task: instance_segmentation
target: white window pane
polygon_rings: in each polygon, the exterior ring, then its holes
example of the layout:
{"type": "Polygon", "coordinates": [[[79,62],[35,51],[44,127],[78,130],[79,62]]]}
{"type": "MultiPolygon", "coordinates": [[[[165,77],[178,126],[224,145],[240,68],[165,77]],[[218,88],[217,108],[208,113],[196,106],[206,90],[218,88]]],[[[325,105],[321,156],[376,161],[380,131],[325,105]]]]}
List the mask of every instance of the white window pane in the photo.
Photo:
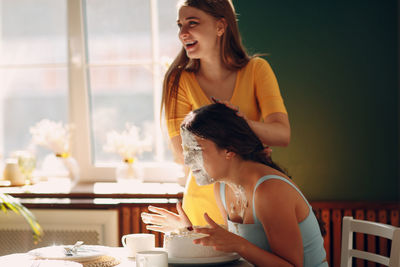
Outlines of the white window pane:
{"type": "Polygon", "coordinates": [[[1,64],[26,64],[49,63],[65,63],[67,56],[66,51],[67,47],[66,36],[67,29],[66,24],[66,0],[0,0],[0,60],[1,64]]]}
{"type": "MultiPolygon", "coordinates": [[[[113,130],[120,132],[124,130],[126,123],[133,124],[141,128],[143,133],[150,134],[155,131],[146,131],[147,127],[154,123],[153,104],[152,75],[150,67],[144,66],[130,66],[126,67],[103,67],[91,68],[90,72],[91,96],[92,109],[91,111],[96,162],[122,161],[118,155],[102,150],[106,140],[106,134],[113,130]]],[[[152,160],[153,153],[145,153],[140,158],[144,160],[152,160]]]]}
{"type": "Polygon", "coordinates": [[[151,36],[150,1],[146,0],[86,0],[87,35],[89,52],[88,55],[90,63],[125,61],[149,60],[151,57],[151,36]]]}
{"type": "Polygon", "coordinates": [[[178,53],[181,47],[178,37],[177,14],[177,0],[158,0],[159,18],[159,27],[160,35],[159,39],[160,53],[162,58],[166,58],[172,61],[178,53]]]}
{"type": "MultiPolygon", "coordinates": [[[[141,128],[142,134],[152,136],[154,141],[156,132],[154,127],[160,127],[159,122],[155,122],[154,105],[155,90],[161,90],[160,76],[154,76],[154,64],[161,64],[161,79],[167,66],[176,55],[180,47],[177,36],[176,13],[176,0],[166,0],[158,1],[158,34],[159,43],[152,44],[151,1],[135,0],[119,0],[115,1],[99,0],[86,0],[86,34],[88,42],[89,84],[91,100],[91,113],[95,163],[122,161],[120,156],[103,150],[107,133],[113,130],[124,131],[126,123],[133,124],[141,128]],[[152,48],[158,49],[161,58],[152,58],[152,48]]],[[[155,160],[155,141],[152,151],[143,153],[139,158],[144,161],[155,160]]],[[[171,153],[166,153],[167,159],[172,160],[171,153]]],[[[164,143],[165,148],[169,147],[164,143]]]]}
{"type": "MultiPolygon", "coordinates": [[[[30,146],[31,140],[29,128],[33,126],[40,120],[45,118],[57,121],[67,122],[68,83],[67,54],[66,0],[0,0],[0,154],[7,158],[13,151],[26,149],[30,146]]],[[[51,152],[44,148],[36,147],[38,163],[43,159],[43,155],[51,152]]]]}
{"type": "MultiPolygon", "coordinates": [[[[31,143],[31,137],[29,129],[42,119],[46,118],[51,120],[67,122],[67,116],[68,112],[67,107],[68,103],[67,72],[67,68],[45,68],[23,69],[7,68],[0,71],[0,78],[1,84],[0,99],[1,125],[2,133],[3,154],[5,157],[10,156],[13,151],[28,149],[31,143]]],[[[49,150],[39,147],[30,147],[36,151],[39,164],[45,155],[51,152],[49,150]]]]}
{"type": "MultiPolygon", "coordinates": [[[[159,45],[160,59],[162,74],[162,79],[164,75],[166,70],[178,53],[182,46],[178,38],[177,13],[177,4],[178,0],[158,0],[158,7],[159,35],[159,45]]],[[[164,159],[166,160],[173,161],[173,157],[172,152],[169,148],[169,140],[166,127],[164,122],[163,136],[162,137],[165,149],[164,154],[164,159]]]]}

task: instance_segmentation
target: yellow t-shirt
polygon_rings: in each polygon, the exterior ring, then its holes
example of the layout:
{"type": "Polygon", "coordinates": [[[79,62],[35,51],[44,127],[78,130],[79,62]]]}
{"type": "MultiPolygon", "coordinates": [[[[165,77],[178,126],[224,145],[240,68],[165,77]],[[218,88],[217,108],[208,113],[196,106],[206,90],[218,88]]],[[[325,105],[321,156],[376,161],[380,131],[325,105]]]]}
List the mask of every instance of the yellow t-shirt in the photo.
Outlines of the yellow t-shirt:
{"type": "MultiPolygon", "coordinates": [[[[229,101],[234,105],[239,107],[240,111],[247,116],[249,120],[259,121],[271,114],[278,112],[287,113],[286,109],[284,105],[276,78],[270,66],[266,60],[257,57],[250,60],[248,64],[238,71],[232,97],[229,101]]],[[[194,73],[183,71],[180,79],[177,97],[176,111],[172,110],[166,110],[166,118],[169,135],[171,138],[180,134],[180,125],[186,115],[191,111],[205,105],[212,104],[211,100],[200,87],[197,81],[194,73]]],[[[195,225],[205,225],[207,224],[203,216],[205,212],[215,221],[220,224],[224,224],[224,222],[215,200],[213,185],[198,186],[193,176],[190,174],[184,194],[183,207],[191,222],[195,225]]]]}

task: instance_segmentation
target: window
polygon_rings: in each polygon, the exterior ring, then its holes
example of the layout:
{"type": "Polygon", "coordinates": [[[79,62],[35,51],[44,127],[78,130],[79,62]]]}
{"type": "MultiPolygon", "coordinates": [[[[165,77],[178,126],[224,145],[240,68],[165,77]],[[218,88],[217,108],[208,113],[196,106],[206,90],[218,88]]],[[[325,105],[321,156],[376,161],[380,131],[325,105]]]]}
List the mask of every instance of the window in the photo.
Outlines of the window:
{"type": "MultiPolygon", "coordinates": [[[[7,157],[14,151],[29,148],[31,139],[29,128],[38,121],[44,118],[57,121],[66,121],[68,117],[68,86],[67,47],[66,0],[41,0],[37,2],[26,0],[15,1],[11,0],[0,0],[0,7],[0,108],[1,112],[0,121],[0,140],[1,154],[7,157]],[[43,8],[38,6],[43,6],[46,12],[42,12],[43,8]],[[37,18],[40,12],[40,19],[37,18]]],[[[48,151],[37,146],[36,154],[41,159],[48,151]]]]}
{"type": "MultiPolygon", "coordinates": [[[[127,123],[137,125],[143,135],[151,135],[153,140],[152,151],[144,153],[138,158],[143,162],[172,161],[166,145],[166,133],[161,130],[159,119],[159,107],[163,74],[166,69],[166,64],[174,58],[180,47],[177,36],[176,17],[176,0],[19,0],[0,0],[0,81],[1,85],[0,98],[0,148],[4,157],[8,157],[13,151],[28,149],[32,140],[28,129],[43,118],[71,123],[75,126],[72,137],[72,153],[79,163],[82,179],[108,180],[114,178],[114,166],[122,160],[117,154],[103,151],[107,133],[113,130],[122,131],[127,123]]],[[[35,152],[39,169],[44,157],[51,151],[36,146],[35,152]]]]}

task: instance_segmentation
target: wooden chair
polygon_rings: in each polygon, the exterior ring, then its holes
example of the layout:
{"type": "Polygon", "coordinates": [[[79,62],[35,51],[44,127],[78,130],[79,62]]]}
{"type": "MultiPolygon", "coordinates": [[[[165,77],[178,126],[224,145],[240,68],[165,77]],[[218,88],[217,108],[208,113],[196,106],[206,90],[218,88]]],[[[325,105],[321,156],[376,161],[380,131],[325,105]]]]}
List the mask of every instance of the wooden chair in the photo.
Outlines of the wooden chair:
{"type": "Polygon", "coordinates": [[[400,267],[400,228],[385,224],[362,220],[353,219],[353,217],[344,216],[343,219],[341,257],[341,267],[352,267],[352,258],[358,258],[392,267],[400,267]],[[360,233],[367,234],[379,237],[383,237],[392,240],[391,247],[390,257],[388,257],[373,253],[359,250],[353,248],[353,233],[360,233]]]}

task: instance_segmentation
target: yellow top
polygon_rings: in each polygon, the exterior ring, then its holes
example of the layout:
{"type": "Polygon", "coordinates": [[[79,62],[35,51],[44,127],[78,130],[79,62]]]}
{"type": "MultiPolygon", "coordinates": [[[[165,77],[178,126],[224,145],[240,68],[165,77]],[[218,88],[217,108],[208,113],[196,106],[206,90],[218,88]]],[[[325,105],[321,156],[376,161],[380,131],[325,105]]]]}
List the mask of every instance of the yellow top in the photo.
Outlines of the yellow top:
{"type": "MultiPolygon", "coordinates": [[[[286,109],[284,105],[276,78],[270,66],[266,60],[257,57],[250,60],[246,66],[238,71],[236,79],[235,86],[230,102],[234,105],[239,107],[241,113],[245,114],[249,120],[260,121],[269,115],[276,112],[287,113],[286,109]]],[[[205,105],[212,104],[211,100],[200,87],[197,81],[194,73],[183,71],[180,79],[177,97],[176,112],[172,109],[166,111],[166,118],[169,135],[171,138],[180,134],[180,125],[186,115],[191,111],[205,105]]],[[[225,224],[217,206],[213,191],[213,185],[198,186],[190,173],[189,180],[186,185],[183,202],[183,207],[189,218],[194,225],[206,225],[203,215],[206,212],[215,221],[220,224],[225,224]]]]}

